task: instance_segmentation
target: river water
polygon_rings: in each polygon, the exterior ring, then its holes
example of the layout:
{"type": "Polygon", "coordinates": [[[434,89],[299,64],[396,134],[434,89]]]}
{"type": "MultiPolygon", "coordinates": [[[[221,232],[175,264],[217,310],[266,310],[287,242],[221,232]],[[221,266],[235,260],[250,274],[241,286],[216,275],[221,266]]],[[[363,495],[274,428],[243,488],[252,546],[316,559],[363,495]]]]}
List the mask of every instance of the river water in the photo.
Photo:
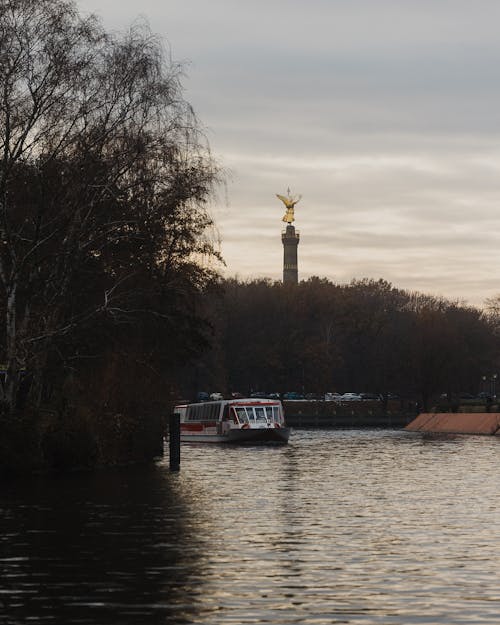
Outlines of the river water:
{"type": "Polygon", "coordinates": [[[169,474],[167,458],[153,466],[52,478],[41,478],[1,485],[0,514],[0,623],[106,624],[202,624],[206,625],[281,624],[431,624],[500,623],[500,512],[499,481],[500,437],[432,437],[399,431],[359,431],[295,430],[288,446],[276,448],[232,448],[214,445],[183,445],[180,474],[169,474]]]}

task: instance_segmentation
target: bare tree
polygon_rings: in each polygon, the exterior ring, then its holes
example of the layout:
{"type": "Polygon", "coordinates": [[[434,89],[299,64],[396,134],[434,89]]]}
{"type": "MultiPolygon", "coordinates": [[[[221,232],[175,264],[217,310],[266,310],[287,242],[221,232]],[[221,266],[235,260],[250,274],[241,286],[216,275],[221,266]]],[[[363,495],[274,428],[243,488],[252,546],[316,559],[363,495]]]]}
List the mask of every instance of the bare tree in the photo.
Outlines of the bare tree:
{"type": "Polygon", "coordinates": [[[198,263],[199,255],[218,256],[207,234],[212,224],[207,207],[218,173],[189,104],[183,99],[179,67],[168,60],[160,44],[145,25],[135,25],[122,38],[106,34],[94,16],[82,20],[72,3],[65,0],[4,0],[0,5],[0,282],[4,298],[4,347],[6,375],[2,398],[10,411],[14,410],[22,371],[27,368],[34,378],[33,389],[39,389],[50,351],[79,327],[105,315],[109,321],[128,322],[144,314],[168,318],[172,311],[161,297],[146,298],[147,289],[162,290],[177,283],[194,288],[212,277],[211,269],[198,263]]]}

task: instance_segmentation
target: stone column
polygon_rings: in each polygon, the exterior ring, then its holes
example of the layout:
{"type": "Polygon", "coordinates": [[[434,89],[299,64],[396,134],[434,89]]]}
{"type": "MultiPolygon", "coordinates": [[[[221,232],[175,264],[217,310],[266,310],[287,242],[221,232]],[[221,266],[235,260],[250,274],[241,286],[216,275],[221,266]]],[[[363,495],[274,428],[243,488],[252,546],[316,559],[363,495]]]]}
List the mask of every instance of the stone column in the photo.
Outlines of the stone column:
{"type": "Polygon", "coordinates": [[[282,231],[282,240],[284,251],[283,278],[283,283],[288,284],[298,284],[298,270],[297,249],[300,236],[298,231],[296,231],[294,226],[290,224],[287,224],[286,230],[282,231]]]}

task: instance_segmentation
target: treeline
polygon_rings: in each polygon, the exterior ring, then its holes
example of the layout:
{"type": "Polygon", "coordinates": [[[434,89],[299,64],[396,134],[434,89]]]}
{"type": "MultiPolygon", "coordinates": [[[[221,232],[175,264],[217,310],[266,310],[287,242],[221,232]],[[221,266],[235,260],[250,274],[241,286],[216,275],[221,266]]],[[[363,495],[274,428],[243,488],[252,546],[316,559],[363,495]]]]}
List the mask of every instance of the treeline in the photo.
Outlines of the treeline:
{"type": "Polygon", "coordinates": [[[326,391],[392,393],[419,401],[426,407],[439,394],[479,393],[483,375],[498,371],[498,312],[492,306],[489,312],[443,298],[401,290],[382,280],[358,280],[344,286],[315,277],[292,286],[266,280],[243,282],[228,279],[223,286],[223,294],[209,303],[214,321],[214,342],[210,354],[195,365],[191,387],[185,384],[183,391],[191,394],[197,389],[247,393],[253,391],[282,392],[293,391],[322,394],[326,391]]]}

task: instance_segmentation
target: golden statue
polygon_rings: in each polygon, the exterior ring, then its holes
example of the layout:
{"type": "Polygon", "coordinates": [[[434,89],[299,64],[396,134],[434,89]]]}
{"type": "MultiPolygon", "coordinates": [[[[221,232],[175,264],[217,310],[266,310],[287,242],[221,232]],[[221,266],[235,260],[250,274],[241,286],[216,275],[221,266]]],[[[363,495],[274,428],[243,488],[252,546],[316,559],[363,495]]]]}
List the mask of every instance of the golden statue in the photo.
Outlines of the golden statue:
{"type": "Polygon", "coordinates": [[[282,219],[282,221],[291,224],[294,220],[294,207],[296,203],[298,203],[302,196],[301,195],[295,196],[290,196],[290,188],[287,189],[288,196],[285,196],[278,194],[275,195],[284,203],[287,210],[285,214],[282,219]]]}

